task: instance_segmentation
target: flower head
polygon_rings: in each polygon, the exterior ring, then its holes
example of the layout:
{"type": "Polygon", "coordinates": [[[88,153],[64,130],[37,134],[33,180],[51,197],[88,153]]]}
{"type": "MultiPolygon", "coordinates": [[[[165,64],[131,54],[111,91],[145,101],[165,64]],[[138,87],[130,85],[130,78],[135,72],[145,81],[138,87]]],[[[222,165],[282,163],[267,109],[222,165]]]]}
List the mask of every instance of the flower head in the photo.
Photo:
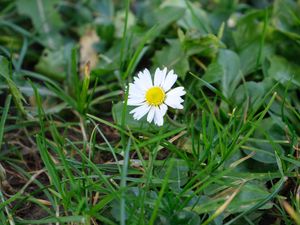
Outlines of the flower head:
{"type": "Polygon", "coordinates": [[[147,120],[150,124],[153,120],[156,125],[161,126],[163,125],[163,118],[167,111],[168,106],[178,110],[183,108],[182,104],[184,100],[180,97],[186,93],[183,87],[178,87],[171,89],[176,81],[178,76],[172,70],[167,73],[167,67],[162,70],[157,68],[154,75],[154,81],[152,78],[150,72],[146,69],[143,71],[138,73],[138,76],[134,77],[134,82],[129,84],[129,93],[128,100],[127,104],[131,106],[138,106],[129,113],[134,115],[133,116],[134,119],[139,120],[148,113],[147,120]]]}

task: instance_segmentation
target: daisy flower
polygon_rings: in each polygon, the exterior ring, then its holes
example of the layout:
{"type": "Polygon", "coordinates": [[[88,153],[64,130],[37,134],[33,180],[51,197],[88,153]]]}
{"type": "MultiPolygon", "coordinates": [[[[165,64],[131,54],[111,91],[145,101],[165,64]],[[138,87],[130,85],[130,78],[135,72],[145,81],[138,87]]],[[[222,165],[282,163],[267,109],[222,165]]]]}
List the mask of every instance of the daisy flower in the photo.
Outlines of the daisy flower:
{"type": "Polygon", "coordinates": [[[147,120],[150,124],[153,120],[155,125],[162,126],[163,124],[163,118],[167,111],[168,106],[177,109],[184,109],[182,104],[184,100],[180,97],[186,93],[183,87],[178,87],[171,89],[176,81],[178,76],[172,70],[167,73],[167,67],[162,70],[157,68],[154,75],[154,81],[152,78],[150,73],[148,69],[138,73],[138,75],[134,77],[134,82],[129,84],[129,93],[128,100],[127,104],[131,106],[138,106],[129,113],[134,115],[133,116],[134,119],[139,120],[148,113],[147,120]]]}

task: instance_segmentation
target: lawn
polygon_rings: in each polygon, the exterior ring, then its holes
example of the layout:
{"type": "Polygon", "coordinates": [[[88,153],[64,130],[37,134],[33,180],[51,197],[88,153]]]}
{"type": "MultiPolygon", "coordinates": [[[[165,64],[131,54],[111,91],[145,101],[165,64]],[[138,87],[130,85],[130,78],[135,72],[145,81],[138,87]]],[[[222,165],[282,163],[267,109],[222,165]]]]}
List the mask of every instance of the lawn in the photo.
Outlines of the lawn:
{"type": "Polygon", "coordinates": [[[112,225],[300,225],[300,146],[300,0],[292,0],[117,0],[0,0],[0,225],[31,224],[112,225]]]}

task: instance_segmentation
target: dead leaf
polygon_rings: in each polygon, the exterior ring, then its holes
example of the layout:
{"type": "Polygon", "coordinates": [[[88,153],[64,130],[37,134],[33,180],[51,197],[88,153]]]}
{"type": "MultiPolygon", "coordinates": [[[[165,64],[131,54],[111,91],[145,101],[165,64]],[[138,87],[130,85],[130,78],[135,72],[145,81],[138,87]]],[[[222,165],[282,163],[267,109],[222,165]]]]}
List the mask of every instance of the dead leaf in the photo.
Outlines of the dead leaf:
{"type": "Polygon", "coordinates": [[[87,62],[91,63],[90,64],[90,68],[91,70],[96,67],[97,64],[99,59],[98,56],[98,55],[94,47],[94,45],[100,41],[100,40],[95,30],[91,29],[87,29],[85,33],[80,39],[80,69],[82,77],[83,75],[84,68],[87,62]]]}

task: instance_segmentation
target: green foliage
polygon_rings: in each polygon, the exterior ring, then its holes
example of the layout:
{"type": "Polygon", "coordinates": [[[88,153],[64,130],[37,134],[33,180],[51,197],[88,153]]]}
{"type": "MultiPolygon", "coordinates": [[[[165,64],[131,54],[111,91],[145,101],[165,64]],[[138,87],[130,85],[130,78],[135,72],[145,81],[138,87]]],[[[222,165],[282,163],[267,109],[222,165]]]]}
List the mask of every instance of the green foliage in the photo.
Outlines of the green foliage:
{"type": "Polygon", "coordinates": [[[17,86],[13,81],[12,78],[12,71],[10,71],[10,66],[9,61],[5,58],[6,57],[0,56],[0,77],[3,78],[8,87],[10,92],[12,95],[16,106],[20,112],[24,117],[26,114],[25,110],[23,106],[23,102],[25,102],[25,100],[17,86]]]}
{"type": "Polygon", "coordinates": [[[299,98],[300,70],[299,1],[290,0],[260,1],[256,0],[242,1],[221,0],[217,1],[174,0],[154,1],[128,1],[93,0],[85,1],[17,0],[9,1],[0,1],[0,224],[143,224],[186,224],[191,225],[208,224],[217,225],[242,224],[257,225],[266,223],[291,224],[299,223],[299,142],[300,102],[299,98]],[[128,85],[140,69],[147,68],[153,73],[157,67],[172,69],[179,75],[175,85],[185,86],[184,110],[168,109],[162,128],[148,123],[145,117],[140,120],[134,120],[130,111],[135,107],[127,106],[128,85]]]}
{"type": "Polygon", "coordinates": [[[166,46],[159,51],[158,50],[153,58],[153,62],[155,66],[155,67],[159,67],[159,65],[164,66],[168,68],[174,68],[175,73],[176,73],[180,76],[184,77],[187,72],[189,69],[189,64],[186,55],[182,49],[180,42],[177,40],[168,40],[168,46],[166,46]]]}
{"type": "Polygon", "coordinates": [[[36,32],[40,35],[39,39],[41,43],[51,49],[57,49],[58,46],[60,46],[62,40],[59,34],[59,29],[61,29],[63,25],[62,20],[58,12],[55,7],[59,2],[59,0],[54,0],[56,1],[50,0],[43,1],[35,0],[17,0],[16,5],[19,13],[24,15],[29,16],[34,26],[36,32]]]}
{"type": "Polygon", "coordinates": [[[269,77],[271,77],[278,82],[287,85],[290,83],[296,86],[295,88],[299,88],[300,84],[300,67],[296,64],[294,64],[282,57],[274,55],[273,55],[269,58],[270,64],[270,66],[267,73],[269,77]]]}
{"type": "MultiPolygon", "coordinates": [[[[1,115],[0,128],[0,151],[1,149],[2,143],[4,131],[5,123],[7,118],[8,112],[10,106],[11,100],[11,95],[8,95],[6,100],[5,103],[3,111],[3,114],[1,115]]],[[[2,177],[4,176],[1,176],[1,180],[3,180],[2,177]]]]}
{"type": "Polygon", "coordinates": [[[39,60],[35,67],[36,71],[45,75],[51,78],[62,80],[66,78],[65,69],[66,65],[65,54],[63,50],[51,51],[47,49],[45,49],[42,54],[42,55],[39,60]]]}

